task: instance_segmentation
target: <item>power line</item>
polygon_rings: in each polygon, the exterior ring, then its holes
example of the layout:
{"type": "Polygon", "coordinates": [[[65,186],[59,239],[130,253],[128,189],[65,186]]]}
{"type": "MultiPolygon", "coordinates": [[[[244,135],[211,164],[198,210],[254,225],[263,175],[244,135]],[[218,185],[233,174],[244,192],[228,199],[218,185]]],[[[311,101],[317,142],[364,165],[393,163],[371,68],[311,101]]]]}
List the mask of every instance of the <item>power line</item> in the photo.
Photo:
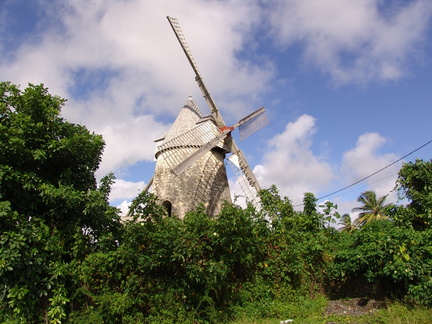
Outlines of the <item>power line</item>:
{"type": "MultiPolygon", "coordinates": [[[[432,140],[431,140],[424,144],[395,161],[367,176],[351,184],[333,192],[317,198],[317,200],[320,200],[333,195],[349,188],[373,176],[378,173],[395,164],[399,162],[408,156],[412,154],[431,143],[432,143],[432,140]]],[[[304,205],[303,203],[292,207],[298,207],[304,205]]]]}
{"type": "Polygon", "coordinates": [[[391,177],[393,177],[397,175],[398,173],[396,172],[395,174],[394,172],[384,177],[374,181],[367,184],[364,184],[358,187],[354,188],[351,190],[345,192],[337,196],[339,197],[343,195],[345,195],[359,190],[368,186],[382,181],[391,177]]]}

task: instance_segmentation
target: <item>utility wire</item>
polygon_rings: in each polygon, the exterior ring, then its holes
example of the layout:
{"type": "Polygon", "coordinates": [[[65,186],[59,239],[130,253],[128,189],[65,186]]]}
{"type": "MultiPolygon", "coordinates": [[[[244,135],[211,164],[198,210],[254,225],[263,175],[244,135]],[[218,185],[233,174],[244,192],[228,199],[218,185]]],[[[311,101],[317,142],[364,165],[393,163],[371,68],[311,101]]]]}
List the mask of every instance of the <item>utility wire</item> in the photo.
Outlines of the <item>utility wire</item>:
{"type": "Polygon", "coordinates": [[[399,173],[395,172],[397,173],[392,173],[386,176],[375,181],[371,182],[367,184],[364,184],[358,187],[354,188],[339,195],[337,196],[339,197],[343,195],[345,195],[359,190],[362,188],[368,187],[368,186],[382,181],[391,177],[393,177],[397,175],[399,173]]]}
{"type": "MultiPolygon", "coordinates": [[[[412,154],[431,143],[432,143],[432,139],[426,143],[422,145],[414,150],[403,156],[397,160],[393,162],[373,173],[353,183],[338,190],[320,197],[316,200],[320,200],[322,199],[333,195],[349,188],[373,176],[378,173],[395,164],[399,162],[408,156],[412,154]]],[[[298,207],[304,205],[304,203],[296,205],[292,207],[298,207]]]]}

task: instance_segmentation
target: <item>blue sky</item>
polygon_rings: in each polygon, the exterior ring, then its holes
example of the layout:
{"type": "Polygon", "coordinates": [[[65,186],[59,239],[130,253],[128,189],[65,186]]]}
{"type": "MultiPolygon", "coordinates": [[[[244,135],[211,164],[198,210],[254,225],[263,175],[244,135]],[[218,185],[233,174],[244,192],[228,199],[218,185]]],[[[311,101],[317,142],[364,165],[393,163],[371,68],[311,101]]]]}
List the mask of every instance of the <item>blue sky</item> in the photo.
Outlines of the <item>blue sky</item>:
{"type": "MultiPolygon", "coordinates": [[[[113,170],[117,178],[111,197],[112,204],[125,206],[151,178],[154,168],[155,139],[165,133],[190,94],[204,113],[209,112],[194,79],[193,73],[166,19],[167,15],[178,18],[201,73],[226,122],[231,124],[259,107],[265,105],[271,124],[240,144],[263,188],[273,184],[296,205],[301,204],[304,192],[313,192],[318,198],[334,192],[388,165],[432,139],[431,125],[432,117],[432,2],[427,0],[402,1],[364,0],[248,0],[204,0],[50,1],[3,0],[0,4],[0,79],[25,86],[29,83],[44,83],[52,93],[68,99],[62,115],[69,121],[86,125],[89,129],[104,136],[106,146],[98,178],[113,170]]],[[[364,190],[375,190],[378,195],[390,194],[388,200],[396,202],[396,194],[391,192],[401,163],[397,163],[367,180],[327,198],[339,204],[339,212],[348,212],[357,205],[356,199],[364,190]]],[[[432,144],[405,158],[405,162],[417,159],[431,160],[432,144]]],[[[240,194],[238,187],[233,183],[233,192],[240,194]]]]}

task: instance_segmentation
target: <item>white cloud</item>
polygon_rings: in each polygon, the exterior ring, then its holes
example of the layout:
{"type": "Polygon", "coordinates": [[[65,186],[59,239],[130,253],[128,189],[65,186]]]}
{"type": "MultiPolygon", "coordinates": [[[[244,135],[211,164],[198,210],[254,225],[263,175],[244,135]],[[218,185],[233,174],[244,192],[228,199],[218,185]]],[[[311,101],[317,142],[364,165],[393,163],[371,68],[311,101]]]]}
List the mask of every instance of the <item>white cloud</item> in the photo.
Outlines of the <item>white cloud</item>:
{"type": "Polygon", "coordinates": [[[286,196],[294,202],[301,202],[305,192],[312,192],[316,193],[324,189],[329,184],[332,179],[333,173],[331,166],[319,156],[315,155],[311,148],[312,142],[312,137],[315,132],[315,119],[308,115],[302,115],[294,122],[287,124],[284,132],[273,137],[268,143],[268,147],[264,155],[262,164],[256,166],[253,170],[263,187],[268,187],[273,184],[277,186],[282,195],[286,196]]]}
{"type": "MultiPolygon", "coordinates": [[[[386,143],[386,139],[378,133],[365,133],[359,137],[355,147],[343,155],[342,168],[341,168],[344,179],[351,183],[364,178],[391,164],[399,158],[393,153],[379,154],[379,149],[386,143]]],[[[397,163],[376,174],[376,175],[365,180],[363,188],[359,194],[364,191],[369,190],[374,190],[378,196],[388,195],[394,187],[398,171],[402,163],[397,163]]],[[[388,201],[396,202],[396,196],[394,192],[388,197],[388,201]]]]}
{"type": "MultiPolygon", "coordinates": [[[[342,187],[364,178],[396,161],[398,157],[393,153],[381,154],[378,150],[387,142],[384,137],[376,133],[365,133],[359,137],[355,147],[343,154],[340,170],[334,169],[319,155],[312,150],[312,141],[315,130],[315,119],[308,115],[302,115],[294,122],[288,123],[283,133],[277,135],[270,140],[262,162],[253,169],[261,185],[265,188],[275,184],[283,195],[288,197],[296,205],[301,204],[304,192],[311,192],[319,196],[319,192],[326,194],[330,192],[330,183],[338,177],[342,187]]],[[[356,198],[365,190],[375,190],[378,196],[389,195],[386,202],[397,202],[396,194],[392,192],[400,165],[399,163],[387,168],[383,171],[361,183],[336,195],[329,198],[339,206],[338,210],[341,214],[350,212],[352,208],[358,205],[356,198]],[[355,197],[351,200],[344,200],[345,194],[354,192],[355,197]]]]}
{"type": "Polygon", "coordinates": [[[125,218],[124,219],[126,220],[127,218],[125,217],[128,213],[130,205],[131,202],[129,201],[124,200],[120,205],[116,206],[116,207],[120,209],[120,216],[125,218]]]}
{"type": "Polygon", "coordinates": [[[149,116],[140,116],[128,122],[114,124],[112,122],[99,130],[104,135],[104,139],[106,143],[106,148],[104,151],[103,159],[98,174],[103,175],[118,169],[133,165],[139,161],[154,161],[154,155],[157,148],[153,140],[164,133],[165,127],[155,121],[149,116]]]}
{"type": "MultiPolygon", "coordinates": [[[[240,61],[237,55],[244,45],[245,37],[259,20],[261,13],[255,2],[189,0],[187,4],[174,0],[148,1],[131,0],[126,2],[110,1],[92,2],[82,0],[67,3],[63,2],[41,1],[40,16],[45,18],[37,25],[37,37],[27,38],[12,51],[0,59],[0,72],[3,78],[24,86],[28,83],[43,83],[50,88],[50,92],[69,99],[62,114],[70,121],[86,125],[90,130],[102,134],[107,144],[99,173],[104,174],[143,160],[152,161],[154,154],[154,140],[165,132],[191,92],[200,100],[201,95],[193,77],[193,73],[165,17],[168,14],[178,18],[208,86],[214,96],[225,94],[228,99],[220,102],[229,119],[237,118],[256,104],[257,96],[249,93],[258,94],[265,90],[273,72],[271,64],[254,64],[244,60],[240,61]]],[[[207,114],[207,109],[201,98],[200,108],[207,114]]]]}
{"type": "MultiPolygon", "coordinates": [[[[69,99],[63,113],[68,120],[86,125],[90,130],[103,135],[107,144],[99,173],[103,175],[131,165],[139,161],[152,161],[154,154],[154,140],[165,132],[191,91],[204,114],[208,112],[194,79],[192,71],[165,18],[168,14],[178,18],[206,83],[221,109],[227,122],[237,119],[261,104],[259,97],[266,92],[274,80],[276,70],[272,62],[261,57],[252,63],[239,54],[245,52],[255,59],[259,55],[252,50],[260,40],[253,32],[257,26],[266,27],[265,22],[272,24],[272,40],[278,41],[282,48],[298,43],[304,47],[305,63],[320,69],[338,82],[364,82],[372,80],[395,80],[405,73],[404,64],[422,41],[432,10],[432,2],[424,0],[411,1],[382,12],[381,0],[292,0],[267,2],[269,11],[262,10],[263,1],[213,1],[191,0],[186,1],[166,0],[93,1],[79,0],[71,2],[41,0],[39,9],[44,20],[39,21],[33,34],[20,38],[20,42],[12,50],[1,47],[0,70],[3,79],[26,86],[27,82],[43,83],[50,88],[50,92],[69,99]]],[[[255,170],[263,188],[275,183],[283,194],[296,201],[301,201],[304,192],[325,190],[334,175],[334,171],[322,156],[312,152],[312,139],[315,132],[315,118],[304,114],[296,121],[287,125],[284,131],[269,141],[266,154],[255,170]]],[[[357,147],[344,155],[343,169],[348,179],[355,179],[391,160],[393,156],[381,155],[376,151],[383,143],[378,134],[359,138],[357,147]]],[[[116,191],[117,199],[129,199],[135,195],[124,197],[126,189],[119,181],[116,191]]],[[[0,32],[8,32],[0,21],[0,32]]]]}
{"type": "Polygon", "coordinates": [[[272,9],[270,14],[273,33],[282,47],[298,42],[304,47],[305,59],[308,64],[315,65],[325,73],[331,76],[337,83],[364,82],[372,80],[396,80],[406,73],[405,64],[407,60],[416,50],[417,45],[425,40],[427,28],[432,15],[432,3],[427,0],[420,0],[390,5],[384,12],[381,0],[312,0],[308,1],[300,0],[278,1],[277,10],[272,9]]]}
{"type": "Polygon", "coordinates": [[[111,188],[110,201],[119,200],[131,200],[137,196],[143,189],[145,185],[144,181],[134,182],[127,181],[120,179],[116,179],[111,188]]]}

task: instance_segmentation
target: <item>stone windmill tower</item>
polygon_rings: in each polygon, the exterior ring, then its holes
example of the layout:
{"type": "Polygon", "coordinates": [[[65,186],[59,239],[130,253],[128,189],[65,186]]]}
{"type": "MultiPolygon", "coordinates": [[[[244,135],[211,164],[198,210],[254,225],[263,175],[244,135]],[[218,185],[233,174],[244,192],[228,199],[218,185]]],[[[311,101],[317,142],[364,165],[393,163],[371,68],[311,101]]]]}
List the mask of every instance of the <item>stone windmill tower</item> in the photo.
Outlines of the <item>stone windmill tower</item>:
{"type": "Polygon", "coordinates": [[[159,145],[156,154],[156,167],[153,179],[152,191],[162,200],[162,204],[171,212],[182,217],[186,212],[203,203],[210,215],[217,214],[220,210],[222,201],[231,201],[224,159],[228,149],[223,141],[217,144],[183,172],[176,174],[172,169],[217,135],[219,131],[213,119],[208,116],[203,116],[193,100],[189,97],[171,128],[166,135],[156,141],[159,145]]]}
{"type": "Polygon", "coordinates": [[[259,109],[230,127],[226,126],[218,109],[206,88],[188,47],[176,18],[167,17],[196,75],[196,80],[211,111],[211,115],[202,115],[194,101],[189,97],[169,131],[162,137],[156,140],[158,144],[156,155],[156,166],[154,175],[144,190],[150,190],[160,198],[162,206],[166,207],[169,215],[174,214],[183,218],[186,212],[192,210],[202,203],[210,216],[216,215],[220,210],[224,201],[231,201],[225,164],[225,156],[230,153],[228,160],[248,200],[253,202],[256,198],[257,192],[261,189],[243,154],[236,144],[230,134],[238,126],[242,140],[269,123],[263,107],[259,109]]]}

